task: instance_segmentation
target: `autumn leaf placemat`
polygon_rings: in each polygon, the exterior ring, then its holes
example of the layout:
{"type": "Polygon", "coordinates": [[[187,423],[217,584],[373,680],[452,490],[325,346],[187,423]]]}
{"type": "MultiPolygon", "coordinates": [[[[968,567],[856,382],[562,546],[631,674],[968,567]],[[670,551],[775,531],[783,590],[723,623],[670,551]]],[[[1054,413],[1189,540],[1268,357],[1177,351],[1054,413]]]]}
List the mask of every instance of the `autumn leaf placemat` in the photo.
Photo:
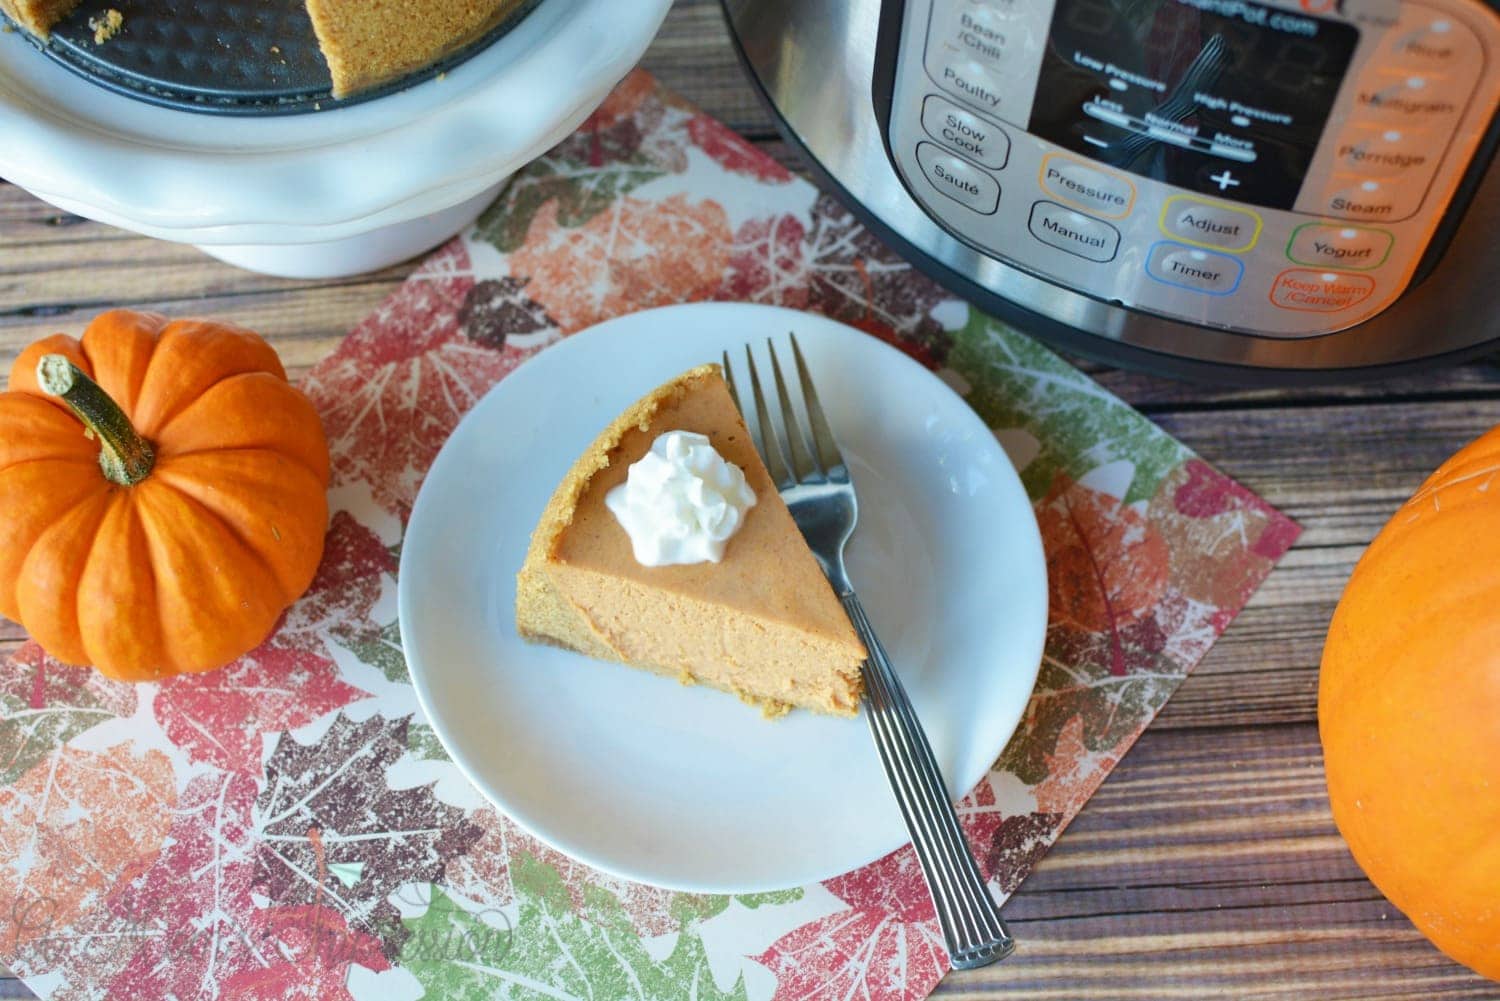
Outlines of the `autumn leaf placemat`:
{"type": "Polygon", "coordinates": [[[1049,351],[958,300],[902,263],[829,198],[637,71],[576,134],[519,174],[476,226],[434,254],[304,382],[324,418],[333,453],[332,519],[325,560],[312,588],[263,646],[221,672],[129,687],[53,661],[29,644],[0,673],[0,958],[44,998],[409,1000],[516,998],[781,999],[924,998],[948,968],[932,907],[910,848],[822,884],[735,898],[666,892],[602,875],[536,842],[486,805],[447,759],[416,704],[396,628],[396,576],[404,526],[425,471],[460,418],[496,381],[559,338],[625,311],[696,299],[746,300],[819,311],[899,345],[954,385],[988,422],[1021,472],[1047,547],[1051,617],[1040,681],[1015,738],[958,811],[986,875],[1002,897],[1017,887],[1290,545],[1297,527],[1049,351]]]}

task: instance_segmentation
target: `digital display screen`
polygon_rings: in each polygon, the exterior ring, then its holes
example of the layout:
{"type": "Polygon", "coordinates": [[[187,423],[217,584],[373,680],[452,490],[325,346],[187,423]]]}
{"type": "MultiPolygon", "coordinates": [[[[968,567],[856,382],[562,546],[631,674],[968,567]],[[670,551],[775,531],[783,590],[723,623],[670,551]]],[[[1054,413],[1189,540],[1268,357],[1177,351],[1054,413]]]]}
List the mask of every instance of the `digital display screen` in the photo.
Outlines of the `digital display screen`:
{"type": "Polygon", "coordinates": [[[1292,208],[1360,36],[1354,25],[1242,0],[1057,0],[1027,131],[1121,170],[1222,198],[1283,209],[1292,208]]]}

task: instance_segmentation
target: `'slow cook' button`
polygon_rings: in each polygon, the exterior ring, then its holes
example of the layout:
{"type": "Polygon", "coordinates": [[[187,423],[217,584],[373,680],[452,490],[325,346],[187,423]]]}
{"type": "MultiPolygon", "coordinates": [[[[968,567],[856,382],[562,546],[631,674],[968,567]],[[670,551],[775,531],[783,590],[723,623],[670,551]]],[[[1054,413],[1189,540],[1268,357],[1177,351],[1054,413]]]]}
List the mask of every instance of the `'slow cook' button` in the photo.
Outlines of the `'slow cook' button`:
{"type": "Polygon", "coordinates": [[[930,95],[924,101],[921,120],[925,130],[935,140],[986,167],[999,170],[1005,166],[1010,152],[1010,139],[998,126],[973,112],[964,109],[940,96],[930,95]]]}
{"type": "Polygon", "coordinates": [[[1048,245],[1086,259],[1102,263],[1113,259],[1119,247],[1120,234],[1113,226],[1049,201],[1038,201],[1033,206],[1029,221],[1029,230],[1035,238],[1048,245]]]}
{"type": "Polygon", "coordinates": [[[1367,299],[1375,289],[1375,281],[1369,275],[1345,274],[1307,269],[1289,269],[1279,273],[1272,286],[1269,299],[1278,307],[1301,311],[1334,312],[1351,307],[1367,299]]]}
{"type": "Polygon", "coordinates": [[[1385,262],[1393,243],[1393,235],[1383,230],[1362,227],[1309,223],[1298,227],[1292,235],[1287,247],[1287,257],[1295,263],[1355,270],[1370,270],[1385,262]]]}
{"type": "Polygon", "coordinates": [[[956,156],[944,152],[932,143],[922,142],[917,145],[916,156],[923,173],[935,189],[976,212],[989,215],[996,211],[1001,188],[996,180],[974,165],[956,156]]]}
{"type": "Polygon", "coordinates": [[[1129,181],[1086,164],[1058,154],[1049,154],[1043,161],[1041,168],[1041,184],[1047,191],[1067,203],[1110,217],[1123,217],[1129,213],[1135,197],[1134,187],[1129,181]]]}
{"type": "Polygon", "coordinates": [[[1168,235],[1192,244],[1239,253],[1251,249],[1257,240],[1262,226],[1261,218],[1252,211],[1206,201],[1191,196],[1177,195],[1166,200],[1160,222],[1161,230],[1168,235]]]}
{"type": "Polygon", "coordinates": [[[1147,274],[1157,281],[1196,292],[1214,295],[1226,295],[1235,291],[1243,275],[1243,264],[1237,259],[1227,255],[1167,241],[1161,241],[1151,247],[1146,266],[1147,274]]]}

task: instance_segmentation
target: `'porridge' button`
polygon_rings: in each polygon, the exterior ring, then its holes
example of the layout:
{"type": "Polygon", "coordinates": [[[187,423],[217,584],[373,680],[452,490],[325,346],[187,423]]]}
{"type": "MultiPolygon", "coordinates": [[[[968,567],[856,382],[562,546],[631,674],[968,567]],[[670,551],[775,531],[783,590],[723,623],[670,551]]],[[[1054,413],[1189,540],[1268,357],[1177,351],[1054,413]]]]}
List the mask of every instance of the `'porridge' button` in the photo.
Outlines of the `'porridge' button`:
{"type": "Polygon", "coordinates": [[[1001,188],[994,178],[973,164],[959,157],[944,152],[933,143],[923,142],[916,147],[916,158],[929,183],[940,192],[980,214],[991,214],[996,211],[1001,188]]]}
{"type": "Polygon", "coordinates": [[[1215,295],[1226,295],[1235,291],[1243,275],[1244,267],[1239,260],[1227,255],[1167,241],[1154,244],[1147,258],[1146,271],[1154,280],[1195,292],[1215,295]]]}

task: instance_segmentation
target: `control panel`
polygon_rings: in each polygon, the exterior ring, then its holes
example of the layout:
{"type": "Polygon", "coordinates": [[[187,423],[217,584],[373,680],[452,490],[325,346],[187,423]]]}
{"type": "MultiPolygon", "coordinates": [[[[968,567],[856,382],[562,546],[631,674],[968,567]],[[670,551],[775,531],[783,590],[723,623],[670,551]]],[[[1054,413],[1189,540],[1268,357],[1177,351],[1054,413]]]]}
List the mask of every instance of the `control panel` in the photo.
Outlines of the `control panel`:
{"type": "Polygon", "coordinates": [[[956,236],[985,254],[1074,290],[1170,318],[1267,337],[1310,337],[1348,328],[1390,306],[1405,290],[1500,103],[1500,16],[1476,0],[940,0],[905,0],[887,136],[898,173],[921,206],[956,236]]]}

